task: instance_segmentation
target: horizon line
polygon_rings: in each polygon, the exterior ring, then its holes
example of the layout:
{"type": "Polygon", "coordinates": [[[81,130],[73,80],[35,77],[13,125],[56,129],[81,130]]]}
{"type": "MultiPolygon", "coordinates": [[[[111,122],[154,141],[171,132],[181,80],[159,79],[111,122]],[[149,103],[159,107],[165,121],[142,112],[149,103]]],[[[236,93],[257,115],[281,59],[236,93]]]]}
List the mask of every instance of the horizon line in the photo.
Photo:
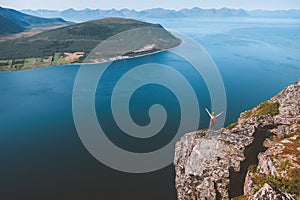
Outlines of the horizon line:
{"type": "MultiPolygon", "coordinates": [[[[195,7],[187,8],[174,9],[170,8],[156,7],[144,9],[138,9],[122,8],[118,9],[116,8],[105,9],[97,8],[93,8],[85,7],[87,8],[78,9],[72,8],[72,7],[60,10],[61,9],[54,9],[40,8],[36,9],[26,8],[20,9],[12,8],[10,9],[20,10],[18,11],[27,10],[31,10],[35,11],[39,10],[58,11],[62,12],[63,11],[69,10],[71,9],[76,11],[89,10],[114,10],[118,11],[125,10],[129,10],[138,12],[155,9],[161,9],[165,10],[174,11],[178,12],[178,11],[186,9],[190,10],[196,8],[197,8],[205,10],[211,10],[216,9],[214,10],[229,9],[236,10],[253,11],[300,11],[300,7],[299,9],[251,9],[237,8],[223,7],[215,8],[217,7],[208,8],[204,8],[196,6],[195,7]]],[[[0,6],[0,8],[7,8],[9,7],[4,7],[0,6]]]]}

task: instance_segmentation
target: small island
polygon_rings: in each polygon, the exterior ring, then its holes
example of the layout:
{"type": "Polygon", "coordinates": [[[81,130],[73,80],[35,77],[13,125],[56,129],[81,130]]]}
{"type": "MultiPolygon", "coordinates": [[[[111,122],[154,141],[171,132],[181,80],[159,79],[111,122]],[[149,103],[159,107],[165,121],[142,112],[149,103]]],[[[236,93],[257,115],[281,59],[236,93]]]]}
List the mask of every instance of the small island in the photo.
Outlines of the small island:
{"type": "Polygon", "coordinates": [[[90,21],[49,30],[27,37],[13,39],[0,42],[0,71],[11,71],[29,69],[47,66],[56,66],[68,64],[83,63],[97,63],[108,62],[156,53],[173,48],[181,44],[181,40],[172,35],[159,24],[155,24],[143,22],[137,20],[120,18],[106,18],[104,19],[90,21]],[[97,46],[103,42],[102,49],[97,50],[97,46]]]}

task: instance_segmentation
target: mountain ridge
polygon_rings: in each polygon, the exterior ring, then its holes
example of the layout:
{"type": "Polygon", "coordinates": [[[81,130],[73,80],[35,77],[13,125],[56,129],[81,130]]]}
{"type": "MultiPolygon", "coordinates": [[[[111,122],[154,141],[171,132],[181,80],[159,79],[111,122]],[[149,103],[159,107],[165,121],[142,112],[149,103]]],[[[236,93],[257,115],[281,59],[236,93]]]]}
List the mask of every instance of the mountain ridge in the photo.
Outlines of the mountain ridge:
{"type": "Polygon", "coordinates": [[[61,17],[67,20],[74,21],[85,21],[95,19],[110,17],[125,17],[141,19],[148,18],[156,18],[167,17],[165,18],[193,17],[197,16],[200,17],[235,17],[248,16],[247,12],[242,9],[232,9],[228,8],[214,9],[203,9],[195,7],[196,8],[188,9],[174,10],[159,8],[155,8],[138,11],[131,9],[124,8],[119,10],[113,9],[108,10],[94,9],[88,9],[76,10],[72,8],[61,11],[55,10],[47,10],[43,9],[37,10],[22,10],[22,12],[33,15],[47,17],[61,17]],[[192,11],[190,15],[189,11],[192,11]]]}
{"type": "Polygon", "coordinates": [[[90,9],[88,8],[80,10],[76,10],[72,8],[60,11],[56,10],[45,10],[47,9],[29,10],[31,9],[21,10],[25,13],[42,17],[61,17],[67,20],[74,21],[85,21],[95,19],[110,17],[127,17],[140,19],[151,18],[162,18],[160,17],[169,18],[196,17],[265,17],[296,18],[300,18],[300,9],[280,10],[253,10],[237,9],[225,8],[214,9],[216,8],[208,9],[204,9],[197,7],[192,8],[186,8],[178,10],[167,9],[161,8],[155,8],[137,11],[133,9],[126,8],[117,10],[118,9],[101,10],[103,9],[90,9]]]}
{"type": "Polygon", "coordinates": [[[34,28],[53,26],[58,26],[70,24],[67,22],[61,18],[45,18],[33,16],[26,14],[23,13],[13,9],[0,7],[1,27],[0,31],[0,35],[6,34],[17,33],[34,28]]]}
{"type": "Polygon", "coordinates": [[[0,35],[3,34],[11,34],[18,33],[26,30],[25,29],[25,28],[19,25],[4,17],[0,16],[0,35]]]}

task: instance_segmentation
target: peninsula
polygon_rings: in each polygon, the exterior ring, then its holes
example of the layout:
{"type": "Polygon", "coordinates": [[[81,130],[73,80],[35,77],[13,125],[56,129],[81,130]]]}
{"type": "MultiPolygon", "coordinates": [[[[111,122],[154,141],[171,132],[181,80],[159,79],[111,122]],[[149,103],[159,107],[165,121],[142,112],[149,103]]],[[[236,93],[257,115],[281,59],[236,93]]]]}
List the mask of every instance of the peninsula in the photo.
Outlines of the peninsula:
{"type": "Polygon", "coordinates": [[[181,40],[177,38],[167,31],[161,25],[157,24],[148,23],[131,19],[119,18],[106,18],[99,20],[95,20],[67,26],[45,31],[41,33],[32,36],[0,42],[0,71],[11,71],[36,68],[46,66],[57,66],[66,64],[83,63],[97,63],[113,61],[151,54],[173,48],[181,44],[181,40]]]}

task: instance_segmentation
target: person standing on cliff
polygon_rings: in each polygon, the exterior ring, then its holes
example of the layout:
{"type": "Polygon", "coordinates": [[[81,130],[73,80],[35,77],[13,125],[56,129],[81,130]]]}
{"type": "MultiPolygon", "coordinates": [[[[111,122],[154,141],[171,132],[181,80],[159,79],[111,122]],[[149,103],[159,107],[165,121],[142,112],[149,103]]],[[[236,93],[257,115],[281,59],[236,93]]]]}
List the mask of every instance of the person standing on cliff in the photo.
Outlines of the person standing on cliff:
{"type": "Polygon", "coordinates": [[[210,118],[210,128],[208,129],[213,130],[214,130],[214,126],[216,122],[217,118],[218,117],[222,115],[224,113],[222,112],[217,115],[216,116],[214,112],[210,113],[206,107],[205,109],[208,114],[209,114],[210,118]]]}

